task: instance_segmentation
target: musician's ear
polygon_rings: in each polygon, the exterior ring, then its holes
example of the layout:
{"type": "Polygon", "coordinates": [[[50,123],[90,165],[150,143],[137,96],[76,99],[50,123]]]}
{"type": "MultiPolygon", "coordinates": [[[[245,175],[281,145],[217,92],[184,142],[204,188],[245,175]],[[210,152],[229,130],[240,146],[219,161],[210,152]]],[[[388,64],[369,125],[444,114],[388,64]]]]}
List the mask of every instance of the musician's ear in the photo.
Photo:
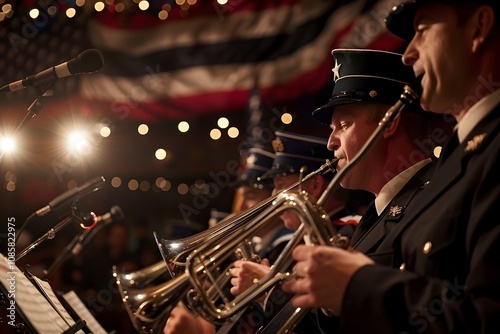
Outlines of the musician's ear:
{"type": "Polygon", "coordinates": [[[400,117],[397,117],[387,128],[384,132],[383,137],[384,138],[386,139],[392,136],[396,131],[400,123],[400,117]]]}

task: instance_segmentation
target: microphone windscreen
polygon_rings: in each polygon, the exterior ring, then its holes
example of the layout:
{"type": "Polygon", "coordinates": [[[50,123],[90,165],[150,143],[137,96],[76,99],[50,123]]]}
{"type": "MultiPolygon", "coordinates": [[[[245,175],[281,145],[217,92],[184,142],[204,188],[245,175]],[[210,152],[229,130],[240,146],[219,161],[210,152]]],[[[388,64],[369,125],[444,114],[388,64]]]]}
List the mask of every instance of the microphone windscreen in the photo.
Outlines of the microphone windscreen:
{"type": "Polygon", "coordinates": [[[76,62],[68,62],[68,67],[70,72],[74,74],[91,73],[96,71],[102,68],[104,63],[102,54],[99,50],[95,49],[89,49],[80,53],[76,58],[76,62]]]}

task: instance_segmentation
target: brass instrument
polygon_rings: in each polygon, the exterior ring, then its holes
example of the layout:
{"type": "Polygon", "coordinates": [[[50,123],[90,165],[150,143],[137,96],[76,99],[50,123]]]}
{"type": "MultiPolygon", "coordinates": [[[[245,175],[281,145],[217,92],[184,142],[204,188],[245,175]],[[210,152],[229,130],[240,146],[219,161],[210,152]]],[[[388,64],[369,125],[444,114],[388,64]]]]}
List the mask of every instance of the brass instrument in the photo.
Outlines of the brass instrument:
{"type": "MultiPolygon", "coordinates": [[[[181,240],[180,245],[175,245],[156,236],[160,250],[168,268],[185,267],[184,271],[160,286],[141,289],[121,289],[123,300],[136,328],[142,333],[160,333],[172,309],[182,301],[194,311],[214,323],[220,323],[234,315],[259,296],[277,283],[294,275],[285,271],[291,263],[291,252],[307,232],[313,244],[327,245],[346,248],[349,240],[337,234],[322,206],[337,189],[346,173],[352,169],[381,136],[387,127],[395,120],[406,105],[418,99],[419,95],[416,89],[406,85],[400,99],[389,109],[377,128],[359,152],[332,180],[317,202],[302,191],[295,193],[287,192],[304,181],[324,172],[334,170],[337,160],[327,162],[316,171],[309,174],[303,180],[298,182],[276,196],[264,201],[255,207],[226,219],[213,227],[199,234],[181,240]],[[235,249],[251,237],[268,222],[287,212],[295,213],[301,221],[301,225],[276,261],[267,275],[242,294],[232,299],[224,294],[223,288],[219,285],[223,276],[229,273],[220,270],[220,266],[229,255],[233,254],[235,249]],[[167,251],[170,247],[177,250],[175,261],[169,262],[172,257],[167,251]]],[[[309,310],[297,309],[290,320],[280,329],[280,334],[289,333],[309,310]]],[[[121,286],[120,277],[115,275],[119,287],[121,286]]],[[[416,80],[414,87],[419,86],[420,81],[416,80]]]]}
{"type": "Polygon", "coordinates": [[[150,284],[160,277],[168,272],[167,268],[167,264],[163,260],[155,263],[145,268],[129,273],[119,273],[114,265],[113,268],[113,275],[115,279],[120,280],[121,287],[128,288],[139,288],[144,287],[150,284]]]}
{"type": "MultiPolygon", "coordinates": [[[[213,240],[219,240],[224,237],[233,233],[241,226],[239,225],[245,223],[245,218],[248,220],[252,213],[246,213],[241,216],[235,215],[231,215],[216,225],[206,230],[191,236],[175,240],[169,240],[161,238],[156,232],[152,232],[156,241],[167,268],[172,277],[176,276],[185,272],[185,263],[188,256],[191,252],[203,243],[213,240]]],[[[253,250],[249,249],[249,243],[244,243],[236,251],[240,253],[239,258],[251,259],[254,258],[253,250]]],[[[261,207],[262,208],[269,204],[265,202],[261,207]]]]}
{"type": "Polygon", "coordinates": [[[223,242],[218,244],[207,243],[192,252],[188,257],[186,264],[186,272],[192,287],[186,297],[186,301],[192,310],[213,323],[221,323],[236,314],[264,293],[283,280],[294,275],[286,271],[292,262],[291,252],[302,240],[306,231],[315,243],[345,248],[349,245],[347,238],[337,234],[326,212],[305,192],[295,193],[280,193],[271,206],[246,225],[239,233],[232,235],[223,242]],[[217,286],[214,273],[219,263],[224,261],[231,249],[235,248],[241,241],[253,235],[270,221],[287,212],[295,213],[301,221],[301,225],[273,265],[269,273],[240,295],[232,298],[219,289],[219,298],[214,298],[206,293],[208,286],[217,286]],[[315,236],[329,234],[328,239],[318,238],[315,236]]]}
{"type": "MultiPolygon", "coordinates": [[[[184,286],[188,281],[169,279],[157,285],[152,285],[153,282],[168,272],[166,261],[162,260],[147,267],[130,273],[120,273],[114,265],[113,270],[113,275],[115,278],[119,292],[125,305],[127,312],[137,330],[142,333],[161,333],[158,329],[162,329],[172,310],[182,298],[182,293],[188,288],[184,286]]],[[[260,260],[254,253],[249,243],[244,243],[235,250],[235,256],[239,259],[252,260],[260,263],[260,260]]],[[[217,285],[224,286],[229,282],[231,275],[222,275],[217,285]]],[[[210,289],[208,293],[214,296],[214,289],[210,289]]],[[[230,268],[226,268],[224,272],[228,272],[230,268]]]]}
{"type": "MultiPolygon", "coordinates": [[[[189,286],[189,281],[182,275],[173,278],[160,285],[143,288],[135,288],[129,285],[126,279],[123,283],[121,279],[127,276],[117,272],[114,266],[113,276],[115,277],[117,285],[129,316],[132,321],[134,326],[139,333],[162,333],[164,325],[172,310],[184,297],[189,286]]],[[[137,280],[134,284],[138,284],[137,280]]]]}
{"type": "MultiPolygon", "coordinates": [[[[202,244],[218,244],[235,234],[234,232],[242,230],[250,223],[263,218],[275,209],[276,205],[275,201],[278,196],[274,196],[261,202],[255,207],[229,217],[210,228],[195,235],[177,240],[165,240],[154,234],[164,261],[131,273],[120,273],[113,267],[113,274],[126,309],[136,329],[141,333],[160,333],[173,308],[184,299],[187,293],[192,287],[185,270],[185,262],[188,256],[202,244]],[[159,285],[144,287],[168,270],[172,274],[173,278],[159,285]]],[[[228,272],[228,268],[222,269],[217,267],[217,283],[210,286],[206,291],[209,300],[216,300],[220,294],[220,286],[225,286],[231,277],[228,272]]],[[[245,258],[255,261],[259,261],[248,246],[248,240],[241,239],[226,255],[236,254],[236,258],[245,258]]],[[[308,180],[317,175],[332,171],[336,167],[337,159],[327,162],[317,170],[307,175],[302,181],[308,180]]],[[[285,190],[287,191],[297,186],[301,182],[297,182],[285,190]]],[[[246,234],[250,237],[256,235],[246,234]]]]}
{"type": "MultiPolygon", "coordinates": [[[[420,82],[418,78],[414,85],[416,89],[406,85],[399,99],[386,113],[376,129],[355,157],[338,173],[333,178],[317,202],[302,191],[296,194],[284,192],[280,193],[274,201],[272,206],[267,208],[242,228],[237,235],[232,235],[219,243],[205,243],[190,254],[186,262],[186,272],[193,288],[187,293],[186,300],[192,309],[211,322],[218,323],[234,315],[240,310],[270,288],[282,280],[294,277],[293,273],[284,272],[289,267],[291,252],[307,232],[312,243],[337,247],[347,248],[349,243],[347,239],[337,234],[328,216],[322,208],[329,198],[338,188],[343,178],[362,158],[383,134],[387,128],[399,115],[406,105],[418,99],[419,95],[417,90],[420,82]],[[283,251],[267,275],[244,292],[233,299],[226,298],[221,292],[220,299],[216,301],[205,293],[206,287],[215,284],[212,274],[213,269],[217,267],[217,263],[242,240],[254,235],[260,226],[286,212],[294,212],[300,219],[302,223],[292,239],[283,251]]],[[[289,333],[309,310],[299,308],[281,329],[279,334],[289,333]]]]}

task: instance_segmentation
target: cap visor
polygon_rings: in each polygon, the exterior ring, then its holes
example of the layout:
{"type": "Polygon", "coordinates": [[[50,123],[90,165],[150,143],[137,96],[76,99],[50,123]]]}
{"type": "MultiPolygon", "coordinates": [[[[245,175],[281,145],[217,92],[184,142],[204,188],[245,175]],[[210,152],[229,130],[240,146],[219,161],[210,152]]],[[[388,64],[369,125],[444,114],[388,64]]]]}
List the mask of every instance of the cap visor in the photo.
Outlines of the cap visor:
{"type": "Polygon", "coordinates": [[[355,103],[364,101],[363,99],[357,98],[346,98],[341,97],[335,98],[330,100],[329,102],[322,106],[316,109],[312,113],[312,117],[316,120],[323,124],[330,125],[331,123],[331,119],[333,112],[332,107],[349,104],[355,103]]]}
{"type": "Polygon", "coordinates": [[[412,40],[415,32],[414,30],[413,23],[417,8],[417,4],[413,1],[403,3],[393,8],[393,9],[385,19],[386,26],[389,31],[395,35],[407,41],[412,40]]]}

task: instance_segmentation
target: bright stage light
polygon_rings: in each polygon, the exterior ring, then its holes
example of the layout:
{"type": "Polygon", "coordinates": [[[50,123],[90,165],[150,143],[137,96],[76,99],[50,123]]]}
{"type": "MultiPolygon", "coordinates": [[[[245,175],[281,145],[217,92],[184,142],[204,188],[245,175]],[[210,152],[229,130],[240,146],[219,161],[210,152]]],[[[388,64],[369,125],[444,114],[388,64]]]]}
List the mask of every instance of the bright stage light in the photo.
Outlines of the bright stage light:
{"type": "Polygon", "coordinates": [[[90,148],[90,144],[85,134],[81,132],[75,132],[70,135],[68,139],[68,150],[71,152],[83,153],[87,152],[90,148]]]}
{"type": "Polygon", "coordinates": [[[8,137],[5,137],[1,139],[1,151],[5,153],[8,153],[14,151],[16,144],[15,146],[15,142],[12,138],[8,137]]]}

